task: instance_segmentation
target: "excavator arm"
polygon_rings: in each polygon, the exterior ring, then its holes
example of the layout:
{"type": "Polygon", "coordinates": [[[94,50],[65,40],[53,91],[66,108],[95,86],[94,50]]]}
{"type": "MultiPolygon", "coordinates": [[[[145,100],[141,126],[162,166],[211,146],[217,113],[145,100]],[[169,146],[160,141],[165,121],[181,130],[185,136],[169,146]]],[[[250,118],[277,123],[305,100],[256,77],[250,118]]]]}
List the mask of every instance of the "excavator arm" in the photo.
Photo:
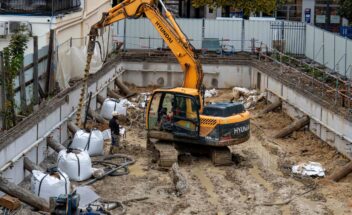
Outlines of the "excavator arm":
{"type": "Polygon", "coordinates": [[[84,104],[84,100],[86,96],[87,85],[91,61],[95,48],[96,38],[98,35],[98,29],[108,26],[114,23],[127,18],[138,18],[144,15],[148,18],[175,56],[180,64],[181,68],[184,73],[183,88],[190,88],[200,90],[203,79],[203,74],[201,65],[195,52],[193,47],[188,40],[179,27],[171,13],[167,9],[161,0],[159,0],[165,10],[166,19],[157,8],[154,0],[124,0],[124,1],[112,8],[106,13],[104,13],[101,20],[92,26],[89,35],[89,41],[87,49],[87,61],[85,66],[83,82],[76,118],[76,123],[79,127],[81,124],[81,115],[84,104]]]}
{"type": "Polygon", "coordinates": [[[160,1],[166,12],[166,18],[160,13],[155,4],[154,0],[125,0],[108,11],[97,24],[93,26],[93,30],[107,26],[126,18],[138,18],[144,14],[159,33],[179,62],[184,73],[184,79],[182,87],[187,88],[200,89],[202,84],[203,76],[202,68],[197,56],[192,45],[190,43],[179,27],[171,13],[166,8],[164,4],[160,1]]]}

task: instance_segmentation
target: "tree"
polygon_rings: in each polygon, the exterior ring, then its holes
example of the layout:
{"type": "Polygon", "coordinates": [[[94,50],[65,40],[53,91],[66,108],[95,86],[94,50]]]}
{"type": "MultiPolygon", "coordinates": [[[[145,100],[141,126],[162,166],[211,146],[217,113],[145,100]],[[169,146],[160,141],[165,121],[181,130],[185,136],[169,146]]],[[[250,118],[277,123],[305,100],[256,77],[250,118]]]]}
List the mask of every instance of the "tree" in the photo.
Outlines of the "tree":
{"type": "Polygon", "coordinates": [[[14,89],[14,82],[16,77],[18,76],[19,72],[22,68],[24,57],[24,52],[27,47],[27,43],[29,39],[28,33],[25,27],[21,26],[17,32],[11,36],[9,46],[3,49],[3,60],[5,75],[3,82],[5,89],[6,94],[5,99],[5,110],[3,110],[3,114],[5,119],[5,128],[8,129],[16,125],[15,106],[15,102],[14,98],[15,94],[14,89]]]}
{"type": "MultiPolygon", "coordinates": [[[[192,0],[192,5],[195,7],[199,7],[208,5],[209,7],[214,8],[224,6],[231,6],[235,8],[241,9],[243,10],[244,14],[248,15],[252,12],[263,12],[269,14],[273,12],[276,8],[276,6],[278,2],[278,0],[192,0]]],[[[280,2],[283,0],[279,0],[280,2]]]]}
{"type": "Polygon", "coordinates": [[[352,1],[350,0],[340,0],[340,6],[338,12],[341,16],[349,20],[350,21],[352,21],[352,1]]]}

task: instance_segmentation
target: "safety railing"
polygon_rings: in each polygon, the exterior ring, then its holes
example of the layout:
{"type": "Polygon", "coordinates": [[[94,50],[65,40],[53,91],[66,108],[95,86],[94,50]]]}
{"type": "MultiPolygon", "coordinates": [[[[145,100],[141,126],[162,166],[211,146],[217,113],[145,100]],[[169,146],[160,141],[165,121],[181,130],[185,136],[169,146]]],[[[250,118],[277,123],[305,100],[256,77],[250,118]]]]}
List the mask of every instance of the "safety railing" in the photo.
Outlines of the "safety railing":
{"type": "Polygon", "coordinates": [[[305,58],[299,59],[283,53],[262,43],[256,43],[256,47],[255,52],[258,56],[258,60],[266,60],[268,59],[279,64],[281,74],[283,75],[279,77],[302,89],[307,93],[314,97],[318,97],[326,101],[329,105],[333,105],[337,108],[345,112],[347,117],[352,117],[352,91],[351,87],[352,83],[352,65],[348,66],[349,73],[349,77],[347,78],[335,72],[335,73],[328,70],[313,61],[310,61],[305,58]]]}

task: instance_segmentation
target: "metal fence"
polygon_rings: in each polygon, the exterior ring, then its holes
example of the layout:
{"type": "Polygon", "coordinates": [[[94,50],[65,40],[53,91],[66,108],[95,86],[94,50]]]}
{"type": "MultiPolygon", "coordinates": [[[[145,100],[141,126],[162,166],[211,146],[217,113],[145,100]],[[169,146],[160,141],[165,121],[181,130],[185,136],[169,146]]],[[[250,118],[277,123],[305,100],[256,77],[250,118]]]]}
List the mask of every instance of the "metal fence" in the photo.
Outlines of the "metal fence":
{"type": "Polygon", "coordinates": [[[289,84],[304,91],[312,97],[317,98],[323,102],[328,106],[334,107],[336,111],[338,111],[347,117],[351,119],[352,115],[352,76],[350,80],[346,80],[332,73],[318,67],[314,64],[309,64],[304,61],[282,53],[275,49],[271,49],[264,51],[259,49],[258,55],[258,59],[264,61],[271,60],[279,64],[280,75],[276,77],[289,84]]]}
{"type": "Polygon", "coordinates": [[[0,14],[20,14],[43,15],[54,15],[60,13],[79,9],[81,5],[81,0],[24,0],[0,0],[0,14]]]}
{"type": "Polygon", "coordinates": [[[307,25],[306,36],[306,47],[305,56],[320,64],[325,66],[331,70],[331,72],[336,73],[349,79],[352,75],[352,41],[346,37],[342,37],[337,34],[332,33],[313,26],[311,25],[307,25]]]}
{"type": "MultiPolygon", "coordinates": [[[[194,19],[177,19],[177,21],[193,45],[197,49],[203,49],[202,44],[203,40],[209,38],[217,38],[220,42],[220,46],[225,45],[233,47],[235,52],[240,51],[252,51],[252,40],[260,43],[261,47],[265,46],[269,49],[275,49],[286,54],[302,57],[313,60],[311,63],[321,64],[322,68],[326,67],[329,72],[333,74],[337,74],[346,78],[352,78],[352,40],[307,24],[301,22],[279,21],[226,20],[194,19]]],[[[125,20],[114,25],[114,39],[125,42],[124,49],[150,49],[165,48],[166,46],[161,38],[148,19],[139,19],[137,20],[125,20]]]]}
{"type": "MultiPolygon", "coordinates": [[[[188,37],[193,46],[197,49],[202,49],[202,41],[207,38],[216,38],[220,41],[220,45],[233,47],[235,51],[251,51],[253,39],[267,45],[271,48],[280,43],[284,44],[283,51],[288,54],[301,55],[305,55],[305,37],[306,31],[304,23],[297,22],[275,21],[225,20],[201,19],[183,19],[181,18],[176,20],[183,31],[188,37]]],[[[124,49],[150,49],[165,48],[166,46],[157,32],[148,19],[140,19],[136,20],[130,19],[114,24],[114,36],[115,40],[123,41],[125,45],[124,49]]]]}

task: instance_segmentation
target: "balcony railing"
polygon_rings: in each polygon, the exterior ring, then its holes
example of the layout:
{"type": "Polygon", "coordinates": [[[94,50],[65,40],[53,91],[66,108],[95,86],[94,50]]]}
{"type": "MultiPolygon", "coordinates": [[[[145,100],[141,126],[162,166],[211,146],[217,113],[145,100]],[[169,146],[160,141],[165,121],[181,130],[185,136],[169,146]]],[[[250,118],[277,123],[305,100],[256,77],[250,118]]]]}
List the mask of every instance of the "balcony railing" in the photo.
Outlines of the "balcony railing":
{"type": "Polygon", "coordinates": [[[0,0],[0,14],[15,14],[38,15],[55,15],[63,13],[67,13],[72,11],[79,10],[81,5],[81,0],[0,0]]]}

